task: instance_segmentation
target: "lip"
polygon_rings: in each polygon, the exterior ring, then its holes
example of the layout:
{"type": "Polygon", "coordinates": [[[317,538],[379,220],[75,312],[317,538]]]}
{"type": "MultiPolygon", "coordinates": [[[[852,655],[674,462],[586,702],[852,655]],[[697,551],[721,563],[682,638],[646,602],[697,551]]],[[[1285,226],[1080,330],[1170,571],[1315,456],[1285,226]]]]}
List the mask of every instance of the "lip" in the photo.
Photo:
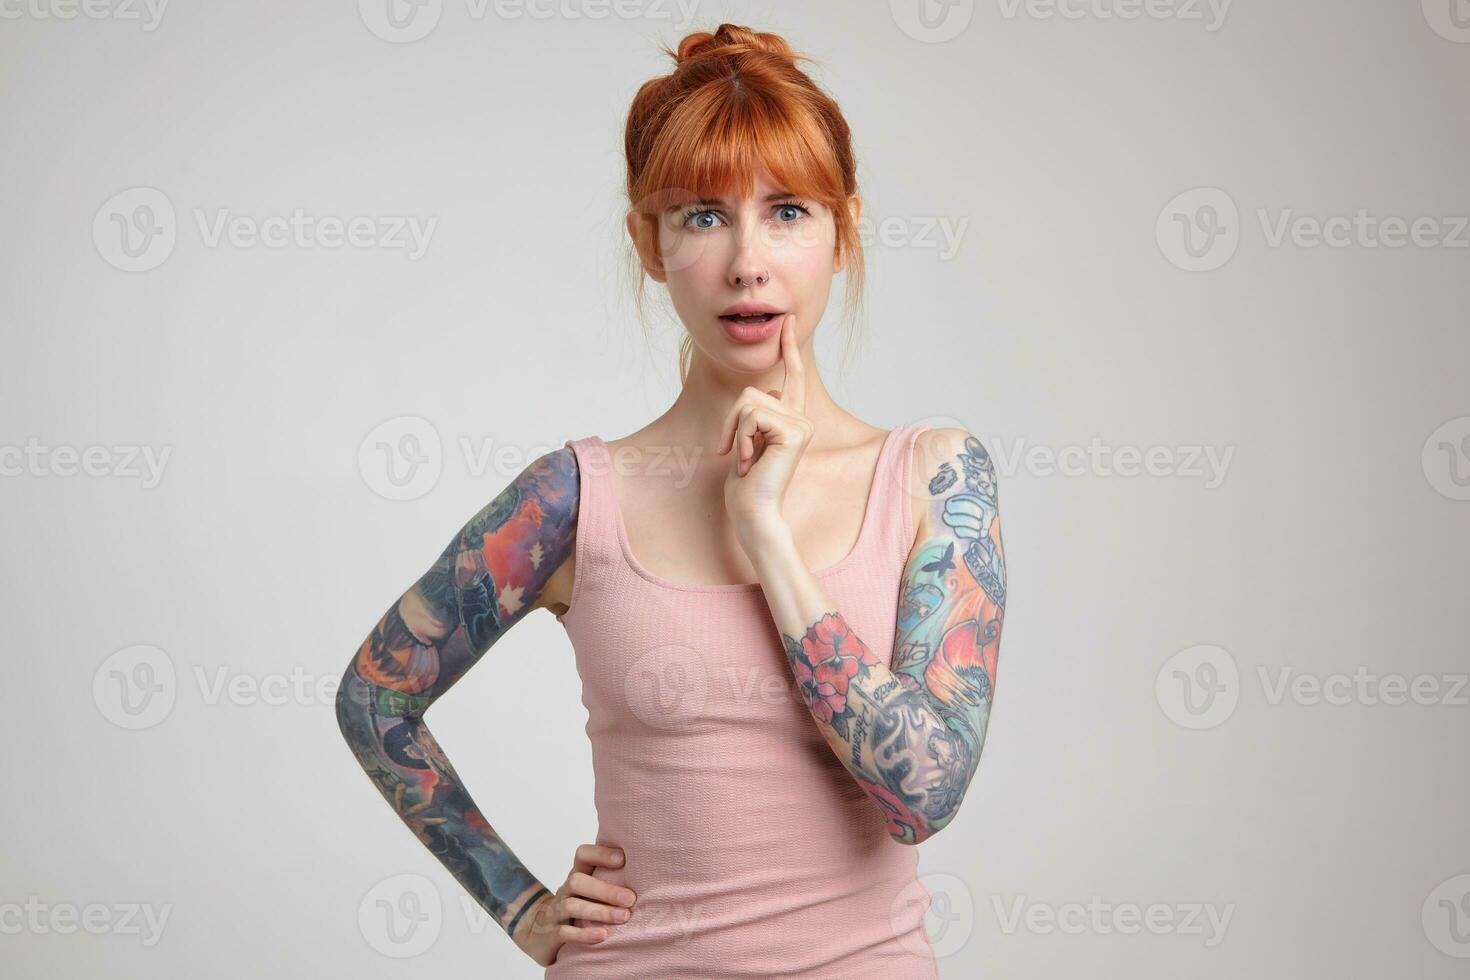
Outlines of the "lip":
{"type": "Polygon", "coordinates": [[[752,344],[763,342],[778,333],[785,316],[784,312],[764,304],[742,303],[732,307],[719,317],[719,321],[728,337],[737,343],[752,344]],[[726,317],[753,313],[772,313],[771,317],[763,323],[739,323],[726,317]]]}
{"type": "Polygon", "coordinates": [[[721,316],[743,315],[759,313],[771,313],[778,314],[786,312],[768,304],[751,301],[742,301],[731,306],[722,311],[721,316]]]}

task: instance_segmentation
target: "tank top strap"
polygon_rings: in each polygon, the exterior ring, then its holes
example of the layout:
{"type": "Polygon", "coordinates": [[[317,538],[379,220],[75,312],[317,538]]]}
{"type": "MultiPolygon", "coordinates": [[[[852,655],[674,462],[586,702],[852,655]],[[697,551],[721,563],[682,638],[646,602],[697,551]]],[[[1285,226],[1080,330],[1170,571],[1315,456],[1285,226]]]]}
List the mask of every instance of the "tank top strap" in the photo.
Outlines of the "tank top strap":
{"type": "Polygon", "coordinates": [[[578,466],[578,489],[577,524],[575,544],[576,566],[574,593],[580,590],[580,584],[587,581],[602,581],[620,558],[617,530],[616,499],[611,484],[611,460],[604,443],[595,436],[566,440],[564,445],[574,452],[578,466]]]}
{"type": "Polygon", "coordinates": [[[873,509],[875,518],[873,552],[886,567],[888,562],[894,562],[901,569],[908,558],[915,532],[913,517],[917,484],[913,481],[912,474],[915,442],[919,434],[932,426],[921,423],[898,425],[886,443],[878,462],[870,505],[873,509]]]}

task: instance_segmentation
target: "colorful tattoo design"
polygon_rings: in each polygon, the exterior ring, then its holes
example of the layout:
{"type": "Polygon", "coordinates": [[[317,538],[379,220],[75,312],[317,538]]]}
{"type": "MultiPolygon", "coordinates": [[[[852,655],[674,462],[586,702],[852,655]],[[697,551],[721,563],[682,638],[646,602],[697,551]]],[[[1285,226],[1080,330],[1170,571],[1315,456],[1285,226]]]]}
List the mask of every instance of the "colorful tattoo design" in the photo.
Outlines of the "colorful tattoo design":
{"type": "Polygon", "coordinates": [[[461,529],[428,571],[395,602],[366,638],[339,685],[335,707],[341,732],[364,770],[402,820],[510,936],[522,914],[547,891],[488,824],[421,717],[534,604],[544,585],[570,552],[575,536],[579,484],[576,459],[565,446],[537,459],[461,529]]]}
{"type": "Polygon", "coordinates": [[[946,460],[928,483],[930,508],[904,572],[891,668],[874,655],[837,612],[826,613],[798,638],[781,635],[797,684],[825,739],[886,817],[888,833],[902,843],[920,843],[953,820],[978,765],[993,696],[1005,599],[1005,575],[993,463],[979,440],[968,435],[958,457],[960,473],[946,460]]]}

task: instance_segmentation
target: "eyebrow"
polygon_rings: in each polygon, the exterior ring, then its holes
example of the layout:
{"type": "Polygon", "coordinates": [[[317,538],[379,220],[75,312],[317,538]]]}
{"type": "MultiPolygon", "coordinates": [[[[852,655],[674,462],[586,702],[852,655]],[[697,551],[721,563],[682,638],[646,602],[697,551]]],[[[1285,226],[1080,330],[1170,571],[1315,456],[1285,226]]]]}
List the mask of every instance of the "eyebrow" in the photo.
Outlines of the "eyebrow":
{"type": "MultiPolygon", "coordinates": [[[[670,206],[671,211],[688,205],[709,206],[725,206],[726,202],[722,199],[696,199],[670,206]]],[[[767,195],[763,200],[768,203],[797,196],[793,192],[783,190],[767,195]]]]}

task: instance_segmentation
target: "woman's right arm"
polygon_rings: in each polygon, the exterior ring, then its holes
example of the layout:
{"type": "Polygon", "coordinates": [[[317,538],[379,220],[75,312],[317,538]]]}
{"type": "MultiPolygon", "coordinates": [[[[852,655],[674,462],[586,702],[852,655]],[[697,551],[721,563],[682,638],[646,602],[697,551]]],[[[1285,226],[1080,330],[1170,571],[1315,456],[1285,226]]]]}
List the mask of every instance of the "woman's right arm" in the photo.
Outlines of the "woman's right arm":
{"type": "Polygon", "coordinates": [[[570,449],[562,447],[535,460],[461,530],[427,571],[391,605],[360,647],[340,682],[335,703],[339,726],[356,759],[402,820],[517,944],[531,931],[528,911],[551,892],[533,876],[487,822],[423,721],[424,712],[512,626],[537,605],[543,587],[574,547],[579,486],[577,463],[570,449]]]}

